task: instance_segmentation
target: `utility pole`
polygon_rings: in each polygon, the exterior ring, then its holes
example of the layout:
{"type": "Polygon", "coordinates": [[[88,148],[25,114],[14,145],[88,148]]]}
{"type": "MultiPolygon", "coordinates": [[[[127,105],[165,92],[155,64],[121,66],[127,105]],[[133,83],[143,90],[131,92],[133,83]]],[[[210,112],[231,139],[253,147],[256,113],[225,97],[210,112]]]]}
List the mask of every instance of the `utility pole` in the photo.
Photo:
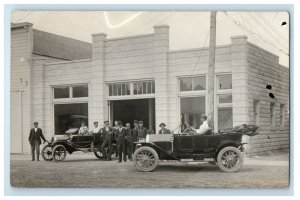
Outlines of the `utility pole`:
{"type": "Polygon", "coordinates": [[[214,85],[215,65],[215,59],[216,39],[216,16],[217,12],[215,11],[211,11],[210,20],[210,34],[209,53],[209,59],[208,78],[208,87],[207,85],[208,91],[208,108],[207,112],[209,127],[213,129],[211,130],[214,131],[214,90],[214,85]]]}

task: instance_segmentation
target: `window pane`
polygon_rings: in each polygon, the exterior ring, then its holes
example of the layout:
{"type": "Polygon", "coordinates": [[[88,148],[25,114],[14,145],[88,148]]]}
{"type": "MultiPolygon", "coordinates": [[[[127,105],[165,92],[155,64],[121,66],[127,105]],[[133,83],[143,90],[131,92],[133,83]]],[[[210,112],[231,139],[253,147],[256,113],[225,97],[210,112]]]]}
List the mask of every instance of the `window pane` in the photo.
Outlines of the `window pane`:
{"type": "Polygon", "coordinates": [[[218,111],[218,129],[220,130],[229,129],[227,128],[232,128],[233,126],[232,109],[233,108],[219,108],[218,111]]]}
{"type": "Polygon", "coordinates": [[[143,90],[142,92],[143,86],[141,82],[139,82],[138,85],[138,94],[142,94],[143,90]]]}
{"type": "Polygon", "coordinates": [[[137,93],[137,83],[133,83],[133,88],[134,92],[133,90],[135,96],[137,93]]]}
{"type": "Polygon", "coordinates": [[[117,84],[117,95],[120,96],[121,96],[121,84],[117,84]]]}
{"type": "Polygon", "coordinates": [[[113,96],[117,96],[117,84],[113,84],[113,96]]]}
{"type": "Polygon", "coordinates": [[[129,95],[130,95],[130,84],[126,84],[125,87],[126,93],[124,94],[129,95]]]}
{"type": "Polygon", "coordinates": [[[219,75],[217,76],[218,82],[218,89],[232,89],[232,76],[231,74],[229,75],[219,75]]]}
{"type": "Polygon", "coordinates": [[[143,94],[147,94],[147,90],[146,92],[147,88],[147,82],[143,82],[142,85],[143,83],[143,94]]]}
{"type": "Polygon", "coordinates": [[[181,78],[180,81],[180,91],[192,91],[192,78],[181,78]]]}
{"type": "Polygon", "coordinates": [[[54,97],[55,99],[62,98],[70,98],[69,89],[69,87],[57,87],[59,88],[54,88],[54,97]]]}
{"type": "Polygon", "coordinates": [[[220,104],[225,103],[232,103],[232,95],[219,95],[219,102],[220,104]]]}
{"type": "Polygon", "coordinates": [[[200,119],[201,114],[205,114],[205,97],[186,97],[180,99],[181,118],[181,122],[182,124],[186,124],[195,128],[199,128],[200,124],[201,124],[200,119]]]}
{"type": "Polygon", "coordinates": [[[147,82],[147,94],[151,94],[152,93],[151,88],[151,86],[152,82],[147,82]]]}
{"type": "Polygon", "coordinates": [[[193,80],[193,90],[205,90],[206,88],[206,77],[194,77],[193,80]]]}
{"type": "Polygon", "coordinates": [[[113,94],[112,89],[113,91],[113,87],[110,83],[109,88],[109,96],[112,96],[113,94]]]}
{"type": "Polygon", "coordinates": [[[126,95],[126,91],[125,86],[127,84],[122,84],[122,95],[126,95]]]}
{"type": "MultiPolygon", "coordinates": [[[[59,134],[59,135],[63,134],[68,130],[73,128],[77,129],[81,126],[81,121],[85,122],[86,126],[88,126],[88,103],[78,103],[74,104],[55,104],[54,107],[54,116],[55,130],[55,134],[59,134]]],[[[77,134],[78,130],[77,132],[74,134],[77,134]]]]}
{"type": "Polygon", "coordinates": [[[82,97],[88,97],[88,86],[86,85],[82,86],[72,86],[73,92],[73,98],[82,97]]]}
{"type": "Polygon", "coordinates": [[[155,82],[153,80],[152,85],[152,93],[155,93],[155,82]]]}

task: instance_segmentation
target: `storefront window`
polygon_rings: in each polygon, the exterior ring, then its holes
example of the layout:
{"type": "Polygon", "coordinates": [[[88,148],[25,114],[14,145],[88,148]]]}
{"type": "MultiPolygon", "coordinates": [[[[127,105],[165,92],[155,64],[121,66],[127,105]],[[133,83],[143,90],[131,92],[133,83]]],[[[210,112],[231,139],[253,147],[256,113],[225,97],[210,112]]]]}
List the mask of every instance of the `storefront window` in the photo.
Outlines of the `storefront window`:
{"type": "Polygon", "coordinates": [[[219,90],[228,89],[232,89],[232,76],[231,74],[227,74],[225,75],[217,75],[217,79],[218,87],[219,90]]]}
{"type": "Polygon", "coordinates": [[[180,78],[180,91],[190,91],[205,90],[206,88],[206,77],[204,76],[200,76],[198,77],[192,77],[180,78]]]}
{"type": "Polygon", "coordinates": [[[69,87],[55,87],[54,90],[54,97],[55,99],[66,98],[70,98],[70,94],[69,87]]]}
{"type": "Polygon", "coordinates": [[[232,113],[232,109],[231,107],[229,108],[218,108],[218,129],[221,130],[228,129],[233,127],[233,120],[232,113]]]}
{"type": "Polygon", "coordinates": [[[219,102],[220,104],[225,103],[232,103],[232,95],[231,94],[229,95],[225,94],[227,95],[219,95],[219,102]]]}
{"type": "Polygon", "coordinates": [[[184,97],[180,99],[181,120],[181,123],[184,124],[191,126],[195,128],[199,128],[200,124],[201,124],[200,120],[201,114],[205,114],[205,97],[184,97]]]}
{"type": "Polygon", "coordinates": [[[87,85],[84,85],[80,86],[72,86],[73,92],[73,98],[84,97],[88,97],[88,87],[87,85]]]}
{"type": "Polygon", "coordinates": [[[155,88],[154,83],[155,85],[154,81],[145,81],[141,82],[134,82],[133,85],[133,93],[134,95],[147,94],[151,94],[155,93],[155,88]]]}
{"type": "Polygon", "coordinates": [[[117,83],[115,84],[109,84],[109,96],[119,96],[130,95],[130,90],[129,83],[117,83]]]}
{"type": "Polygon", "coordinates": [[[80,127],[82,121],[84,121],[87,127],[88,125],[88,103],[74,103],[70,104],[55,104],[54,107],[54,116],[55,130],[55,134],[64,134],[67,130],[71,129],[75,129],[75,130],[80,127]]]}

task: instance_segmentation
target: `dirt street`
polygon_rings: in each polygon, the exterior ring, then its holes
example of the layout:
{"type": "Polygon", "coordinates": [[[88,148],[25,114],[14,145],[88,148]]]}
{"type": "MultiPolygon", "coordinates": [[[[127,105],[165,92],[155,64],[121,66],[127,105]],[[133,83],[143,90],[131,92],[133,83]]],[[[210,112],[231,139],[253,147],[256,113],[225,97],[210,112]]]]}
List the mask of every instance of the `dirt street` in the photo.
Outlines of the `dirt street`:
{"type": "Polygon", "coordinates": [[[80,154],[68,155],[64,162],[30,161],[30,155],[11,155],[11,185],[17,187],[78,187],[101,188],[279,188],[288,187],[289,177],[288,154],[278,155],[273,156],[267,155],[265,157],[258,157],[246,158],[242,169],[237,173],[225,173],[219,170],[219,168],[213,165],[200,163],[186,163],[174,161],[173,162],[163,161],[155,171],[146,173],[138,171],[130,161],[120,164],[115,161],[104,161],[96,159],[93,154],[80,154]]]}

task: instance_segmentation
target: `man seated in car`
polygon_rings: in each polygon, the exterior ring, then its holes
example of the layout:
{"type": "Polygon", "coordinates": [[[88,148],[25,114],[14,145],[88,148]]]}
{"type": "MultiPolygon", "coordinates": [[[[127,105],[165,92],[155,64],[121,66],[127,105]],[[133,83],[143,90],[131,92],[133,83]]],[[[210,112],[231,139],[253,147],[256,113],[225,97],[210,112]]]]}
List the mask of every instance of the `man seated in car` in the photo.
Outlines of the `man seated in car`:
{"type": "Polygon", "coordinates": [[[86,126],[84,121],[82,121],[81,124],[81,126],[78,132],[78,135],[84,135],[89,134],[89,130],[88,130],[87,126],[86,126]]]}
{"type": "Polygon", "coordinates": [[[164,123],[160,123],[159,127],[161,128],[158,133],[159,134],[171,134],[171,131],[170,130],[166,128],[166,124],[164,123]]]}
{"type": "Polygon", "coordinates": [[[196,134],[203,134],[207,131],[210,130],[210,127],[208,126],[207,117],[205,114],[202,114],[200,119],[202,123],[199,128],[200,129],[195,129],[196,134]]]}

